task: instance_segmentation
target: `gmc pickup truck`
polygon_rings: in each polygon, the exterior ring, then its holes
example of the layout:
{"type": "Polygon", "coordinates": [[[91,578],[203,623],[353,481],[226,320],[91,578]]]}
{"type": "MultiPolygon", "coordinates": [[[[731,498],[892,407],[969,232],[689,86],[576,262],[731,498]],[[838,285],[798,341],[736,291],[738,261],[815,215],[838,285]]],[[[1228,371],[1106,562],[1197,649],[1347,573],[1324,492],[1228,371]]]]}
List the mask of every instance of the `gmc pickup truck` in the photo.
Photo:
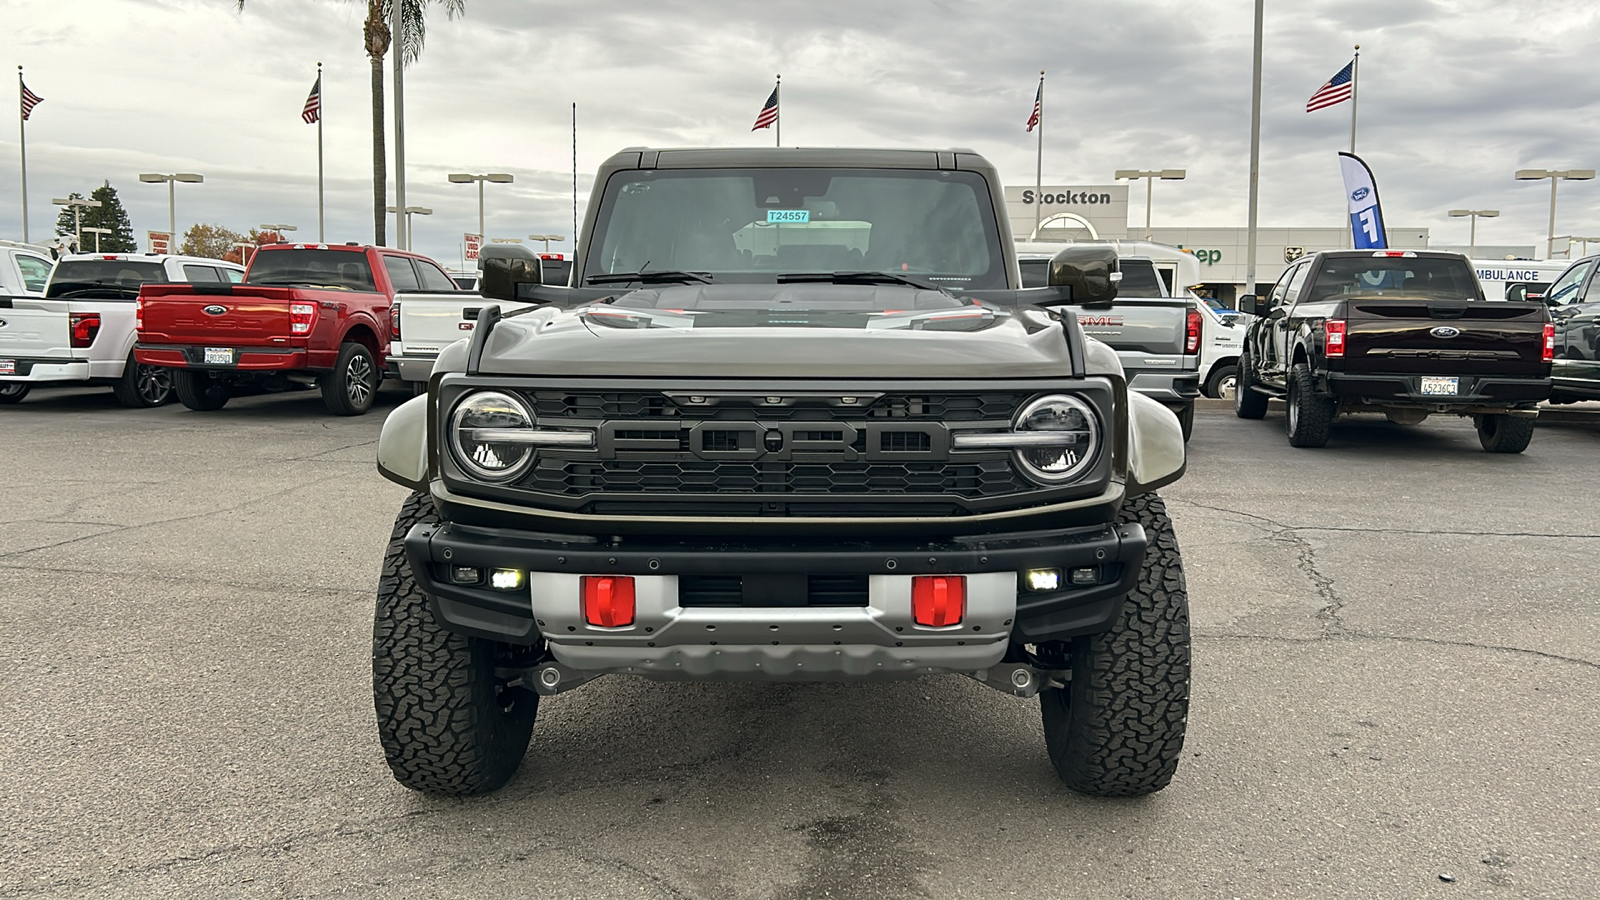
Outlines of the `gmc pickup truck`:
{"type": "Polygon", "coordinates": [[[370,408],[381,380],[392,328],[391,309],[397,295],[435,291],[456,294],[455,285],[438,265],[426,257],[386,248],[357,245],[281,244],[263,246],[253,257],[242,283],[148,285],[139,293],[136,358],[142,364],[170,367],[179,401],[192,410],[219,410],[237,386],[249,384],[279,391],[297,383],[319,385],[326,408],[336,415],[361,415],[370,408]]]}
{"type": "Polygon", "coordinates": [[[1114,351],[1084,335],[1065,303],[1091,308],[1113,300],[1118,259],[1108,247],[1073,247],[1052,261],[1045,288],[1021,290],[998,172],[975,152],[789,148],[633,150],[617,153],[599,171],[570,288],[542,285],[539,259],[485,256],[482,309],[469,336],[441,351],[425,394],[400,405],[384,422],[377,453],[380,472],[408,489],[383,556],[373,627],[372,674],[377,730],[394,778],[412,789],[456,796],[494,790],[510,780],[527,751],[541,700],[615,673],[663,679],[869,682],[957,672],[1014,697],[1039,698],[1045,751],[1037,757],[1074,790],[1103,797],[1147,794],[1167,786],[1180,760],[1189,696],[1188,606],[1177,540],[1157,490],[1183,474],[1181,426],[1167,408],[1129,389],[1114,351]]]}
{"type": "MultiPolygon", "coordinates": [[[[1084,333],[1116,350],[1132,389],[1167,406],[1178,416],[1186,440],[1191,436],[1194,418],[1194,402],[1200,393],[1200,358],[1206,322],[1186,288],[1199,282],[1199,265],[1193,256],[1174,247],[1146,242],[1108,241],[1081,243],[1112,248],[1119,258],[1121,279],[1114,304],[1106,308],[1076,309],[1084,333]]],[[[1017,242],[1023,286],[1041,285],[1052,257],[1070,244],[1043,242],[1017,242]]]]}
{"type": "Polygon", "coordinates": [[[1272,396],[1285,399],[1288,443],[1297,447],[1322,447],[1329,441],[1333,418],[1340,413],[1381,412],[1398,424],[1418,424],[1434,413],[1472,417],[1484,450],[1520,454],[1530,443],[1539,402],[1550,397],[1554,330],[1544,304],[1535,302],[1486,301],[1467,259],[1462,254],[1405,250],[1354,250],[1317,253],[1288,267],[1267,297],[1242,296],[1240,310],[1255,317],[1248,327],[1234,398],[1239,418],[1261,419],[1272,396]]]}

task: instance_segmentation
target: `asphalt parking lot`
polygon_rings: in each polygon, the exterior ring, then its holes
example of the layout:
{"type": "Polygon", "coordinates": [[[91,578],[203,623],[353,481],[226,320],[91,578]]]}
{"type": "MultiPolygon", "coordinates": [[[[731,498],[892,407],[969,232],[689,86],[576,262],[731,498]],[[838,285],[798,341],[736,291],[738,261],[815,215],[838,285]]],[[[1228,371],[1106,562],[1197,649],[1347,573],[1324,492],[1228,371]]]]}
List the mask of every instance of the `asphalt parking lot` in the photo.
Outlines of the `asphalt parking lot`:
{"type": "Polygon", "coordinates": [[[1600,424],[1544,423],[1524,456],[1486,455],[1461,419],[1398,427],[1373,416],[1340,421],[1326,450],[1289,449],[1278,412],[1250,423],[1215,405],[1199,412],[1187,477],[1166,490],[1186,559],[1195,629],[1194,699],[1185,758],[1170,789],[1137,801],[1086,800],[1061,788],[1045,756],[1036,706],[955,676],[886,685],[681,685],[612,677],[544,702],[528,760],[508,789],[490,797],[448,802],[407,792],[390,779],[372,724],[368,646],[378,560],[404,491],[377,476],[372,455],[384,412],[404,398],[392,391],[363,419],[328,417],[316,392],[237,399],[219,413],[119,410],[108,391],[50,390],[0,412],[5,465],[0,501],[0,896],[664,898],[1108,898],[1595,897],[1600,891],[1600,612],[1595,587],[1600,537],[1600,424]]]}

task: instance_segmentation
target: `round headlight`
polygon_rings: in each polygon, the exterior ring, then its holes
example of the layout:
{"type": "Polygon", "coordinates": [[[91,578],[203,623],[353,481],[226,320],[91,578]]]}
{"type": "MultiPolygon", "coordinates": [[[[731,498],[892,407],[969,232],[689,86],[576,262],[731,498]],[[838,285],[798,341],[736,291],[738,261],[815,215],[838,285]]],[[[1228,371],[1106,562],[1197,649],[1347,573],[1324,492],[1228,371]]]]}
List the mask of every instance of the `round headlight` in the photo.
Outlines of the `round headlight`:
{"type": "Polygon", "coordinates": [[[1016,459],[1027,475],[1035,480],[1049,484],[1059,484],[1075,478],[1091,465],[1096,455],[1100,439],[1097,416],[1090,405],[1074,396],[1052,395],[1035,400],[1022,409],[1013,426],[1013,433],[1031,439],[1016,451],[1016,459]]]}
{"type": "Polygon", "coordinates": [[[533,461],[534,447],[525,441],[517,441],[518,432],[532,431],[535,423],[531,413],[522,401],[509,394],[493,391],[484,391],[468,395],[457,406],[451,418],[450,440],[457,462],[473,477],[492,482],[507,482],[521,475],[533,461]]]}

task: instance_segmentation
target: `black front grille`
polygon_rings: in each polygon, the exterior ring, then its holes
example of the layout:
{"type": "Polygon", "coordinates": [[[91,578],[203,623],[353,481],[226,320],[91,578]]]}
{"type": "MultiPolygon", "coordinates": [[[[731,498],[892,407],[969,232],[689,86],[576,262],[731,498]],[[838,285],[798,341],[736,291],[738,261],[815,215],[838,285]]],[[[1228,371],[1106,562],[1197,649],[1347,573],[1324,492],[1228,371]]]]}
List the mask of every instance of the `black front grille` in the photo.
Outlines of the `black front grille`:
{"type": "Polygon", "coordinates": [[[679,605],[685,607],[773,607],[777,606],[862,607],[869,603],[867,575],[820,575],[792,574],[751,576],[712,574],[679,575],[679,605]]]}
{"type": "Polygon", "coordinates": [[[522,486],[540,492],[568,496],[591,494],[645,493],[721,495],[743,493],[765,495],[952,495],[971,499],[1004,496],[1035,489],[1016,474],[1006,457],[965,462],[750,462],[685,459],[669,461],[566,459],[542,453],[522,486]]]}
{"type": "Polygon", "coordinates": [[[780,403],[768,403],[764,397],[720,397],[714,394],[703,395],[703,403],[692,403],[688,395],[646,391],[609,392],[544,390],[526,392],[539,419],[632,420],[689,417],[696,420],[757,421],[865,421],[887,419],[905,419],[947,422],[1010,421],[1027,394],[1012,392],[931,392],[862,397],[850,405],[838,397],[779,397],[780,403]]]}

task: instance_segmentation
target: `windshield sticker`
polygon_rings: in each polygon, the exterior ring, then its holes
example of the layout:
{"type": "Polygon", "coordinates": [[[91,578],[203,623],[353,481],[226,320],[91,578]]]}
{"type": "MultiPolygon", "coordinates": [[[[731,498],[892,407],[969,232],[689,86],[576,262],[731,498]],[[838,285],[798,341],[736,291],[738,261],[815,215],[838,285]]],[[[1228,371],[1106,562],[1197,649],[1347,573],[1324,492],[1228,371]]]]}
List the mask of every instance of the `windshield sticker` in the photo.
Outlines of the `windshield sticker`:
{"type": "Polygon", "coordinates": [[[767,220],[768,224],[779,223],[809,223],[810,211],[805,209],[795,210],[779,210],[773,209],[767,211],[767,220]]]}

